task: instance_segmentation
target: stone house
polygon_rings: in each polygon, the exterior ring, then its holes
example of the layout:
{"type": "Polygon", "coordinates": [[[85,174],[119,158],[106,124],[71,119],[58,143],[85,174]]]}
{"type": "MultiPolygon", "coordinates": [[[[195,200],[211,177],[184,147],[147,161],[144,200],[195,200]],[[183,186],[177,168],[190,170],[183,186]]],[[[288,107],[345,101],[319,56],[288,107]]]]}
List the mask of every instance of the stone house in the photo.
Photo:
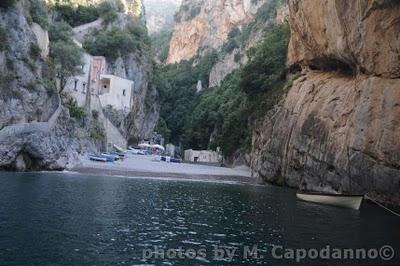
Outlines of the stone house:
{"type": "Polygon", "coordinates": [[[199,151],[190,149],[189,150],[185,150],[184,155],[184,157],[185,161],[192,162],[212,163],[220,163],[222,160],[221,156],[218,152],[209,150],[203,150],[199,151]]]}
{"type": "Polygon", "coordinates": [[[114,109],[123,111],[128,112],[132,109],[133,100],[132,96],[133,92],[133,88],[134,82],[130,80],[125,79],[112,75],[100,75],[100,83],[99,96],[101,104],[104,107],[111,105],[114,109]]]}
{"type": "Polygon", "coordinates": [[[128,112],[132,109],[133,89],[134,82],[117,76],[107,74],[107,65],[106,58],[102,56],[92,56],[88,54],[84,54],[83,58],[82,73],[70,79],[65,89],[76,99],[79,106],[84,106],[86,102],[86,96],[88,88],[92,97],[98,97],[101,105],[104,108],[110,104],[114,109],[128,112]]]}

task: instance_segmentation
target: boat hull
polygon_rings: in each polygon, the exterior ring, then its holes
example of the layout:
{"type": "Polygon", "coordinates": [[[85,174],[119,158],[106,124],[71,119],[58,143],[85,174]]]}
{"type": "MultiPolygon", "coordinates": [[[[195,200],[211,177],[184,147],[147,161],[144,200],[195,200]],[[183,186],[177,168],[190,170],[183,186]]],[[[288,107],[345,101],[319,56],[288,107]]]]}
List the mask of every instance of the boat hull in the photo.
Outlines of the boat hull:
{"type": "Polygon", "coordinates": [[[100,162],[107,162],[107,159],[102,157],[92,156],[90,156],[89,159],[93,161],[100,162]]]}
{"type": "Polygon", "coordinates": [[[358,211],[360,207],[362,202],[363,196],[361,195],[343,195],[337,194],[339,195],[331,194],[325,194],[297,192],[296,197],[302,200],[315,203],[334,206],[353,209],[358,211]]]}

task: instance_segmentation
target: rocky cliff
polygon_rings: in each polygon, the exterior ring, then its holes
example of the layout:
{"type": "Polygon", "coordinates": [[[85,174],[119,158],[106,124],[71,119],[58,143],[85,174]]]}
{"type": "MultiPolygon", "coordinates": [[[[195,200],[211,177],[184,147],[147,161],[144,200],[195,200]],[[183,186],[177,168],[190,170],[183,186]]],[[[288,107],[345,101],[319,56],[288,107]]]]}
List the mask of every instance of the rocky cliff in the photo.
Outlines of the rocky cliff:
{"type": "Polygon", "coordinates": [[[320,1],[306,0],[289,0],[291,35],[289,50],[289,64],[293,70],[302,67],[302,75],[294,84],[281,104],[268,114],[253,133],[252,167],[257,175],[270,182],[313,190],[344,191],[367,193],[383,202],[400,204],[400,65],[400,5],[398,1],[391,0],[351,1],[329,0],[320,1]]]}
{"type": "Polygon", "coordinates": [[[146,10],[146,23],[149,35],[153,35],[159,33],[164,30],[168,30],[174,26],[174,15],[178,10],[181,4],[181,0],[142,0],[146,10]]]}
{"type": "Polygon", "coordinates": [[[217,49],[221,47],[227,39],[229,34],[235,27],[239,27],[253,19],[259,7],[269,0],[260,0],[256,1],[248,0],[223,0],[219,1],[207,0],[183,0],[180,10],[175,17],[176,23],[170,44],[169,55],[167,61],[170,64],[193,58],[200,52],[205,49],[217,49]]]}
{"type": "Polygon", "coordinates": [[[36,24],[27,20],[27,1],[18,1],[14,6],[0,9],[0,29],[1,33],[0,60],[0,168],[23,170],[36,169],[62,169],[74,162],[79,152],[94,148],[86,134],[80,131],[69,117],[68,110],[62,107],[59,95],[52,84],[53,77],[50,66],[46,62],[48,40],[46,31],[36,24]]]}
{"type": "MultiPolygon", "coordinates": [[[[265,2],[258,10],[253,20],[248,24],[243,26],[241,30],[242,37],[246,31],[249,32],[247,38],[239,37],[241,43],[236,43],[230,51],[225,51],[211,70],[209,81],[209,87],[220,86],[225,77],[248,62],[247,51],[253,47],[255,47],[259,41],[264,35],[265,31],[273,25],[279,25],[287,22],[288,16],[288,7],[285,1],[280,1],[270,0],[265,2]]],[[[227,46],[232,45],[232,39],[230,39],[224,44],[227,46]]]]}

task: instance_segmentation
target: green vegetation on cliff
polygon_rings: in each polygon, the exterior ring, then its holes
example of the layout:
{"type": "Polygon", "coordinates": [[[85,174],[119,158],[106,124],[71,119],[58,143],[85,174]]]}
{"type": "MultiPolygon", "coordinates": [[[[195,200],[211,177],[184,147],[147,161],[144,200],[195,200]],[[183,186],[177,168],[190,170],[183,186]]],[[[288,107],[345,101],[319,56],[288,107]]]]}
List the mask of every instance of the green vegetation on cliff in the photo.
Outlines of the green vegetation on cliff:
{"type": "Polygon", "coordinates": [[[158,128],[164,128],[164,132],[170,132],[170,137],[166,140],[174,143],[178,143],[182,141],[182,137],[184,133],[185,121],[186,116],[194,107],[194,103],[197,98],[196,93],[196,85],[199,79],[202,81],[203,86],[207,87],[208,85],[209,74],[212,66],[216,61],[217,55],[215,51],[208,53],[199,60],[195,66],[193,60],[180,62],[180,64],[176,64],[164,66],[158,66],[155,71],[154,84],[158,89],[161,103],[161,110],[160,115],[161,117],[158,128]]]}
{"type": "Polygon", "coordinates": [[[106,24],[110,23],[118,17],[117,12],[121,12],[124,10],[124,6],[120,0],[113,1],[109,0],[105,0],[99,3],[98,2],[73,0],[74,1],[66,0],[62,0],[60,1],[56,1],[50,5],[56,12],[60,18],[65,21],[73,27],[89,23],[98,19],[98,18],[102,18],[106,24]]]}
{"type": "Polygon", "coordinates": [[[286,59],[289,36],[289,30],[287,25],[271,27],[257,46],[248,52],[249,62],[241,68],[226,77],[219,87],[206,89],[200,93],[196,93],[196,86],[197,80],[202,80],[203,87],[207,87],[210,70],[218,57],[217,52],[202,57],[197,65],[192,68],[192,62],[187,61],[177,64],[164,67],[157,77],[159,90],[162,102],[161,117],[159,127],[161,133],[165,132],[172,136],[168,140],[176,144],[182,143],[185,148],[204,149],[221,147],[225,156],[229,157],[239,149],[249,147],[251,135],[251,128],[254,122],[277,103],[284,92],[284,87],[286,80],[286,59]]]}
{"type": "Polygon", "coordinates": [[[187,114],[185,126],[185,132],[183,140],[184,146],[196,149],[205,149],[210,148],[215,150],[218,146],[222,148],[225,155],[231,155],[240,147],[246,146],[249,141],[248,126],[247,115],[248,117],[247,99],[245,94],[238,85],[240,81],[240,72],[236,71],[228,76],[224,81],[220,87],[208,89],[201,93],[196,101],[193,111],[187,114]]]}
{"type": "Polygon", "coordinates": [[[169,45],[172,35],[172,29],[170,30],[163,30],[156,34],[155,34],[149,38],[151,38],[152,51],[153,55],[157,57],[159,61],[164,62],[167,60],[169,51],[169,45]]]}
{"type": "Polygon", "coordinates": [[[108,30],[103,30],[98,32],[93,35],[88,37],[85,41],[83,45],[84,49],[88,51],[91,55],[100,55],[112,60],[130,53],[139,52],[146,52],[150,46],[150,42],[146,30],[143,25],[138,22],[136,23],[132,21],[130,25],[123,29],[114,27],[108,30]]]}
{"type": "Polygon", "coordinates": [[[276,10],[278,6],[282,5],[282,0],[272,0],[269,1],[259,8],[253,20],[239,29],[238,27],[233,28],[229,34],[228,33],[228,38],[225,42],[222,48],[222,53],[230,53],[236,48],[240,47],[248,41],[251,37],[251,35],[257,32],[266,32],[270,28],[269,24],[269,20],[274,17],[273,15],[276,10]]]}
{"type": "Polygon", "coordinates": [[[288,29],[281,27],[271,29],[262,41],[255,48],[251,48],[248,52],[249,61],[242,69],[240,85],[247,94],[252,95],[264,92],[269,90],[281,82],[283,73],[284,75],[286,59],[288,39],[288,29]]]}

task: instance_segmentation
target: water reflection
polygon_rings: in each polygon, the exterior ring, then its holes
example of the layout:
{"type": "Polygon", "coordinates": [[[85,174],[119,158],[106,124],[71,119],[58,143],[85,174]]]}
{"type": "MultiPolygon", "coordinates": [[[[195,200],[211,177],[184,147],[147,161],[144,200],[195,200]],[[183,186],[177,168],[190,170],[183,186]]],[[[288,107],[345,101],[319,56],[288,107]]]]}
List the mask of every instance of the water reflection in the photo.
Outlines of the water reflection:
{"type": "MultiPolygon", "coordinates": [[[[104,177],[92,177],[64,174],[26,174],[2,173],[0,181],[0,265],[45,265],[52,264],[65,265],[88,264],[92,265],[157,264],[195,265],[210,264],[217,265],[252,264],[286,265],[293,262],[277,260],[267,257],[263,259],[244,258],[242,251],[234,254],[234,263],[213,257],[214,247],[241,251],[247,246],[256,245],[263,253],[269,254],[273,246],[282,246],[290,248],[316,248],[328,245],[335,247],[378,247],[389,243],[398,250],[400,240],[397,219],[370,205],[364,206],[360,212],[316,205],[297,201],[293,190],[269,186],[235,185],[231,184],[104,177]],[[143,249],[155,249],[176,250],[180,249],[207,250],[207,256],[190,259],[143,259],[143,249]]],[[[354,265],[352,261],[306,261],[303,265],[354,265]]],[[[373,261],[362,261],[363,265],[378,265],[373,261]]]]}

